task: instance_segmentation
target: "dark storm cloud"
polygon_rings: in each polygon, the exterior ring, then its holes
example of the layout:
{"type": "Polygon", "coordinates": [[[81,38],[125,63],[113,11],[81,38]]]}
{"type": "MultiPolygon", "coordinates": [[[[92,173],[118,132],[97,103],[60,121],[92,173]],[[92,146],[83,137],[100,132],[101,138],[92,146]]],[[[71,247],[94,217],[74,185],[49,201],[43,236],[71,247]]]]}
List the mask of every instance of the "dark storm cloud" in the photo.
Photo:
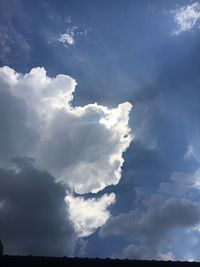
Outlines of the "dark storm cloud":
{"type": "Polygon", "coordinates": [[[48,172],[35,169],[30,160],[23,159],[16,160],[19,169],[16,171],[12,170],[0,169],[0,236],[4,244],[5,249],[5,253],[19,254],[24,255],[55,255],[57,256],[72,255],[75,247],[76,236],[67,216],[68,216],[67,207],[64,199],[66,195],[65,189],[60,184],[56,183],[54,178],[48,172]]]}

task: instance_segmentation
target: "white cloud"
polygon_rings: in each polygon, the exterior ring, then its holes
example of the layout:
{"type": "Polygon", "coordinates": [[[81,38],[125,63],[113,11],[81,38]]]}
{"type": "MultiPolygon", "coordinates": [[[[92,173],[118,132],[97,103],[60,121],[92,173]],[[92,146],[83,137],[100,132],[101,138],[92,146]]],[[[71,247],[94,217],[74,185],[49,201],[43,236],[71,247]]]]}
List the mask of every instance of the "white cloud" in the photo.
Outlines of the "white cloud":
{"type": "Polygon", "coordinates": [[[200,4],[197,2],[194,3],[190,5],[184,6],[180,8],[173,11],[172,12],[174,15],[174,21],[175,21],[177,25],[177,29],[173,31],[173,34],[177,35],[183,32],[189,31],[194,28],[197,27],[199,28],[200,12],[200,4]]]}
{"type": "Polygon", "coordinates": [[[186,160],[190,159],[194,159],[197,160],[197,156],[194,150],[194,149],[193,145],[190,144],[187,148],[187,149],[185,153],[184,158],[186,160]]]}
{"type": "Polygon", "coordinates": [[[200,142],[199,137],[198,135],[193,135],[191,139],[189,144],[186,150],[184,157],[185,160],[192,160],[198,162],[196,163],[200,163],[200,144],[199,146],[200,142]]]}
{"type": "Polygon", "coordinates": [[[193,175],[192,178],[192,186],[197,189],[200,190],[200,169],[197,169],[193,175]]]}
{"type": "MultiPolygon", "coordinates": [[[[75,91],[76,81],[67,75],[60,74],[53,78],[48,77],[44,68],[35,68],[25,75],[19,74],[8,67],[4,67],[0,69],[0,78],[6,85],[9,92],[14,96],[24,101],[26,105],[27,111],[25,124],[28,128],[33,130],[36,136],[34,147],[26,147],[27,154],[22,156],[28,156],[34,158],[40,167],[48,170],[61,181],[68,185],[77,193],[82,194],[90,192],[95,193],[110,185],[116,185],[119,181],[121,177],[121,168],[124,161],[122,156],[124,151],[128,148],[133,137],[128,126],[129,115],[132,105],[127,102],[123,103],[112,109],[96,104],[91,104],[83,106],[72,107],[73,93],[75,91]]],[[[9,156],[19,156],[13,154],[9,156]]]]}
{"type": "Polygon", "coordinates": [[[75,43],[74,36],[73,32],[71,33],[65,33],[60,35],[59,40],[60,42],[65,44],[72,45],[75,43]]]}
{"type": "MultiPolygon", "coordinates": [[[[37,168],[44,169],[53,175],[57,180],[69,187],[72,192],[74,191],[79,194],[92,193],[96,193],[103,189],[109,185],[116,185],[119,181],[121,177],[122,166],[124,161],[123,154],[129,146],[133,138],[131,131],[128,125],[129,120],[129,116],[132,106],[129,102],[122,103],[115,108],[109,108],[96,103],[83,106],[72,107],[73,94],[77,83],[74,79],[67,75],[60,74],[53,78],[48,77],[44,68],[34,68],[28,73],[24,75],[16,72],[12,69],[8,67],[1,67],[0,72],[0,114],[4,114],[0,119],[1,130],[0,135],[0,166],[4,166],[8,165],[9,161],[17,157],[29,157],[34,159],[37,168]]],[[[105,209],[114,202],[114,194],[109,195],[105,195],[100,199],[85,200],[81,197],[77,198],[71,196],[68,200],[70,204],[70,215],[81,236],[87,235],[103,224],[110,215],[105,209]],[[78,209],[82,219],[78,219],[75,212],[76,209],[78,204],[78,209]],[[95,221],[88,225],[88,217],[95,221]],[[86,209],[91,213],[85,214],[86,209]],[[95,210],[97,213],[94,219],[95,210]]]]}
{"type": "Polygon", "coordinates": [[[61,43],[68,46],[70,45],[70,46],[74,45],[76,41],[80,36],[85,37],[86,37],[88,33],[91,29],[90,28],[86,29],[82,29],[78,26],[74,26],[72,27],[68,27],[66,31],[67,32],[62,33],[57,40],[61,43]]]}
{"type": "Polygon", "coordinates": [[[66,197],[65,200],[67,203],[69,207],[69,212],[70,218],[74,225],[75,231],[76,231],[78,236],[81,237],[85,237],[92,234],[98,228],[102,226],[107,220],[110,216],[110,214],[108,210],[107,209],[110,205],[115,203],[115,194],[111,193],[112,194],[105,194],[100,198],[97,199],[95,198],[84,199],[83,197],[75,197],[71,195],[66,197]]]}

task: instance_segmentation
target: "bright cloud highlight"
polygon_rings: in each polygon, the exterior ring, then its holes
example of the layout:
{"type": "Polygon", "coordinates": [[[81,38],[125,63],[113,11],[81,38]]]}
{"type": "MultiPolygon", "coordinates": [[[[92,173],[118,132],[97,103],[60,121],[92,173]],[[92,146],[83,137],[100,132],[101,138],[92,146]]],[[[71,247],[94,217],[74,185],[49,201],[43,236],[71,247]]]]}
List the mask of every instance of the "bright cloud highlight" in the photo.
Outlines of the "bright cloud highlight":
{"type": "Polygon", "coordinates": [[[173,30],[173,34],[177,35],[183,32],[189,31],[195,27],[198,27],[199,29],[200,10],[200,4],[197,2],[190,5],[184,6],[180,8],[173,11],[174,15],[174,21],[175,21],[177,25],[177,28],[174,32],[173,30]]]}
{"type": "MultiPolygon", "coordinates": [[[[0,67],[0,114],[5,114],[1,119],[1,125],[0,152],[0,166],[9,166],[11,160],[18,158],[31,158],[35,161],[35,166],[39,169],[47,170],[58,181],[69,188],[72,193],[84,194],[89,193],[97,193],[109,185],[116,185],[119,181],[121,177],[122,166],[124,161],[123,154],[129,146],[133,138],[131,131],[128,125],[129,120],[129,116],[132,106],[129,102],[123,103],[114,108],[109,108],[96,103],[83,106],[72,107],[73,94],[77,83],[74,79],[67,75],[59,74],[54,78],[48,77],[44,68],[34,68],[28,73],[24,75],[16,72],[8,67],[0,67]]],[[[115,202],[115,194],[104,195],[98,199],[85,199],[82,197],[75,197],[71,195],[66,198],[69,208],[69,214],[79,236],[86,236],[92,233],[99,227],[105,223],[109,217],[108,206],[115,202]]]]}
{"type": "Polygon", "coordinates": [[[67,185],[77,193],[82,194],[90,192],[95,193],[103,189],[109,185],[116,185],[119,181],[121,177],[121,168],[123,164],[123,153],[128,147],[133,138],[128,123],[129,115],[132,105],[127,102],[123,103],[112,109],[96,104],[91,104],[83,106],[72,107],[73,93],[75,91],[76,81],[67,75],[60,74],[53,78],[48,77],[44,68],[35,68],[25,75],[19,74],[8,67],[4,67],[0,69],[0,79],[5,85],[5,90],[18,99],[22,100],[25,105],[25,109],[24,127],[34,135],[34,144],[27,144],[25,151],[21,151],[19,140],[18,151],[14,151],[11,145],[10,159],[21,155],[34,158],[38,166],[47,170],[59,180],[67,185]]]}
{"type": "Polygon", "coordinates": [[[75,42],[74,38],[74,34],[72,34],[73,32],[71,34],[69,33],[65,33],[60,35],[59,41],[62,43],[70,45],[73,45],[75,42]]]}
{"type": "Polygon", "coordinates": [[[100,198],[97,199],[95,198],[84,199],[83,197],[75,197],[71,195],[66,197],[65,200],[67,203],[69,207],[70,219],[72,220],[76,232],[79,237],[85,237],[92,234],[95,230],[103,225],[107,221],[110,216],[110,214],[108,210],[107,209],[110,205],[115,203],[115,194],[111,193],[112,194],[105,194],[100,198]]]}
{"type": "Polygon", "coordinates": [[[82,29],[78,26],[75,26],[67,28],[66,32],[65,32],[61,34],[60,35],[58,39],[58,41],[66,46],[70,46],[74,45],[78,37],[86,37],[88,33],[91,29],[82,29]]]}

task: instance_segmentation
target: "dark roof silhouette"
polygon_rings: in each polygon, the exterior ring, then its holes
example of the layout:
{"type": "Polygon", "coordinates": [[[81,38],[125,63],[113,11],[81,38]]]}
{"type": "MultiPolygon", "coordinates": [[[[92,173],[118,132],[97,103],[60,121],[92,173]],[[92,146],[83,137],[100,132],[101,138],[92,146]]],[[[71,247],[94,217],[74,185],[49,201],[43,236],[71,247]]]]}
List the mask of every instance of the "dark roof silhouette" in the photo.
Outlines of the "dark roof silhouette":
{"type": "Polygon", "coordinates": [[[102,259],[94,258],[96,259],[82,258],[69,258],[65,257],[61,258],[57,257],[46,257],[24,256],[11,256],[5,255],[0,257],[0,266],[5,267],[11,266],[13,267],[18,266],[22,267],[27,266],[59,266],[63,266],[72,267],[70,266],[79,267],[102,267],[106,266],[113,267],[140,267],[148,267],[152,266],[159,267],[192,267],[192,266],[196,267],[200,266],[200,263],[196,262],[164,261],[148,261],[130,260],[108,259],[102,259]]]}

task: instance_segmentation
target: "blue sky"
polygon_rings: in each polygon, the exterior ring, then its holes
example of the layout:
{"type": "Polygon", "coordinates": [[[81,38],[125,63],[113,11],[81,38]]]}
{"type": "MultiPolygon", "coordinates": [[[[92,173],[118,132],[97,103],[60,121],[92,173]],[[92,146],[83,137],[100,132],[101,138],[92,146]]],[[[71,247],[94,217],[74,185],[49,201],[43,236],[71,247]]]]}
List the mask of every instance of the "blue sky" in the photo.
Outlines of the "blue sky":
{"type": "Polygon", "coordinates": [[[102,1],[92,0],[78,1],[50,0],[42,1],[0,0],[0,86],[0,126],[0,237],[5,245],[5,252],[9,254],[59,255],[148,259],[199,260],[200,226],[199,191],[200,187],[199,104],[200,97],[199,86],[200,1],[126,1],[118,0],[102,1]],[[21,236],[16,234],[15,225],[22,225],[21,236]],[[5,222],[12,219],[12,214],[17,214],[8,226],[5,222]],[[42,183],[37,177],[45,177],[42,183]],[[38,187],[38,199],[34,198],[38,187]],[[26,216],[30,216],[30,222],[26,222],[26,216]],[[49,226],[49,232],[43,225],[49,226]],[[27,204],[23,206],[24,198],[27,204]]]}

